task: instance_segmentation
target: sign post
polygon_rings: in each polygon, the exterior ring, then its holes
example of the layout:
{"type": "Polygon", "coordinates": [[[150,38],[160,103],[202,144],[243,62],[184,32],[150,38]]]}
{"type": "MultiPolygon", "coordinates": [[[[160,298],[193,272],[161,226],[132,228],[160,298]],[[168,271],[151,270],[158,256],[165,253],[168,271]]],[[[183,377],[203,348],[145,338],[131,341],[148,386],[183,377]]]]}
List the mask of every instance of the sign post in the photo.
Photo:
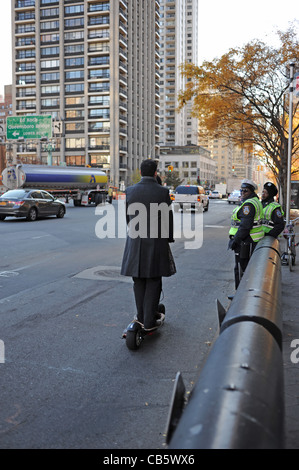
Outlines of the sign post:
{"type": "Polygon", "coordinates": [[[47,115],[40,116],[32,116],[10,117],[6,117],[6,136],[7,140],[17,140],[21,138],[26,139],[40,139],[44,137],[48,138],[48,139],[52,138],[52,117],[47,115]]]}

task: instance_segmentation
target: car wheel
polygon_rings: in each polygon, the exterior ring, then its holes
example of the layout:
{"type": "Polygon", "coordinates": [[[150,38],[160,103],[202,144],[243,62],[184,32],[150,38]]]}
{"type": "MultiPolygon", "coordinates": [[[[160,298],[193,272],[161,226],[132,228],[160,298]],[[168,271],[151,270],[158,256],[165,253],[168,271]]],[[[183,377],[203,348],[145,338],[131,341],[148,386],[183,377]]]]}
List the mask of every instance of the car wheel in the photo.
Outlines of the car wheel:
{"type": "Polygon", "coordinates": [[[30,208],[30,209],[26,218],[27,218],[28,221],[35,221],[37,218],[37,210],[34,208],[30,208]]]}
{"type": "Polygon", "coordinates": [[[59,207],[57,215],[57,218],[63,218],[65,214],[65,210],[63,206],[59,207]]]}
{"type": "Polygon", "coordinates": [[[96,194],[95,197],[95,204],[98,205],[102,203],[103,199],[102,195],[100,194],[96,194]]]}
{"type": "Polygon", "coordinates": [[[208,203],[205,208],[205,209],[203,210],[207,212],[209,208],[209,203],[208,203]]]}

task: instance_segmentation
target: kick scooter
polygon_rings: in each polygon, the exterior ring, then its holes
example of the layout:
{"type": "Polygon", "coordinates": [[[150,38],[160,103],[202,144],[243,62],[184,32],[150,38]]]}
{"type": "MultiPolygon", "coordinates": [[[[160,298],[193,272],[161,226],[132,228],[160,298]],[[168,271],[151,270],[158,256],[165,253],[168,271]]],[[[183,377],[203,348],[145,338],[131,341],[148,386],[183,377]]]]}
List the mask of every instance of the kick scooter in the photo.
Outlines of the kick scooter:
{"type": "Polygon", "coordinates": [[[135,350],[139,348],[145,337],[152,334],[159,328],[164,324],[165,316],[165,307],[162,303],[158,305],[158,310],[157,325],[153,329],[147,330],[144,329],[144,325],[137,320],[133,320],[128,326],[124,332],[123,337],[126,341],[126,346],[131,350],[135,350]]]}

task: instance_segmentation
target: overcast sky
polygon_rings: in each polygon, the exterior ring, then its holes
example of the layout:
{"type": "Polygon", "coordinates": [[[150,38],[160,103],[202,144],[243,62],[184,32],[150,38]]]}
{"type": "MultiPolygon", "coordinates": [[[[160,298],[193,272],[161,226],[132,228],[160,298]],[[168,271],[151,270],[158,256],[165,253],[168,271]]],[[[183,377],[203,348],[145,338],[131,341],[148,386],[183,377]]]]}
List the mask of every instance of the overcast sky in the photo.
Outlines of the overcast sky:
{"type": "MultiPolygon", "coordinates": [[[[290,22],[296,21],[299,36],[299,15],[298,0],[289,0],[284,2],[280,0],[250,0],[250,2],[242,2],[238,0],[198,0],[200,13],[199,28],[199,39],[200,61],[205,59],[209,60],[222,55],[231,47],[242,46],[249,41],[256,38],[263,40],[269,44],[273,44],[275,39],[274,31],[287,29],[290,22]]],[[[1,65],[0,70],[0,94],[4,94],[4,85],[12,84],[11,55],[11,0],[1,0],[0,22],[1,65]]]]}

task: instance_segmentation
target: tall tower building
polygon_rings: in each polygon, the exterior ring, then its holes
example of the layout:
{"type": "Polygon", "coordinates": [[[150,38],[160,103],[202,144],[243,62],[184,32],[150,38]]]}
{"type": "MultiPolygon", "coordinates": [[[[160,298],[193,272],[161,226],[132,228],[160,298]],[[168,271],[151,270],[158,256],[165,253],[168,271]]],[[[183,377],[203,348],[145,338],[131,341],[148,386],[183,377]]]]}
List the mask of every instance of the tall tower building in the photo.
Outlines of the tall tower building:
{"type": "Polygon", "coordinates": [[[144,158],[155,156],[158,151],[159,129],[159,1],[137,0],[12,0],[13,76],[13,115],[51,115],[53,119],[63,123],[64,132],[46,145],[40,142],[26,142],[19,146],[17,156],[19,161],[35,163],[47,163],[47,154],[50,145],[53,164],[86,165],[101,167],[108,170],[112,184],[118,186],[122,181],[127,185],[133,172],[144,158]]]}
{"type": "Polygon", "coordinates": [[[196,119],[191,117],[191,103],[187,104],[179,114],[175,111],[178,105],[177,96],[180,90],[185,88],[186,80],[182,78],[179,66],[186,61],[198,65],[198,0],[160,0],[160,37],[161,47],[160,72],[161,76],[160,85],[160,143],[164,145],[177,145],[181,146],[193,144],[197,144],[198,125],[196,119]]]}

